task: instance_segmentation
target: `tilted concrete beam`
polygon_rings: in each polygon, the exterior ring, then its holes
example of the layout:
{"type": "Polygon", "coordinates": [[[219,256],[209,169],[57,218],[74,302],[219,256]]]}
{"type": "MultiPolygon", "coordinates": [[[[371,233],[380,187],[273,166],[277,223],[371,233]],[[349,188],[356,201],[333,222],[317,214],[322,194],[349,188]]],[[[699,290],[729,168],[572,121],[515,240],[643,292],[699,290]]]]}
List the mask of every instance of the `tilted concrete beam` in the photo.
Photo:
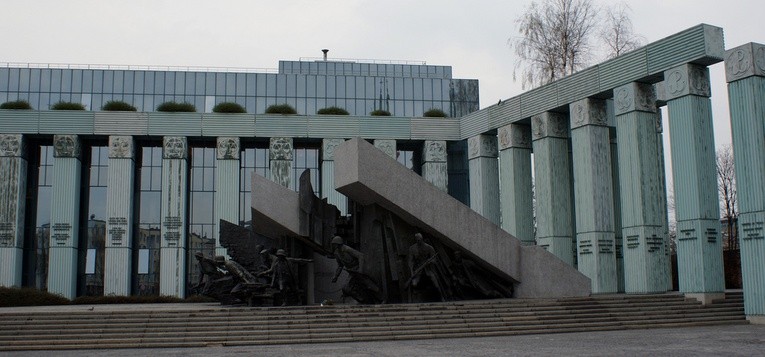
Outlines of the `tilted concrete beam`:
{"type": "Polygon", "coordinates": [[[590,279],[538,246],[522,246],[520,241],[471,209],[439,189],[362,139],[357,138],[340,145],[335,152],[335,189],[362,205],[377,204],[397,215],[408,223],[435,237],[448,246],[469,252],[473,259],[481,261],[499,275],[517,281],[515,297],[530,298],[546,298],[568,296],[586,296],[590,294],[590,279]]]}

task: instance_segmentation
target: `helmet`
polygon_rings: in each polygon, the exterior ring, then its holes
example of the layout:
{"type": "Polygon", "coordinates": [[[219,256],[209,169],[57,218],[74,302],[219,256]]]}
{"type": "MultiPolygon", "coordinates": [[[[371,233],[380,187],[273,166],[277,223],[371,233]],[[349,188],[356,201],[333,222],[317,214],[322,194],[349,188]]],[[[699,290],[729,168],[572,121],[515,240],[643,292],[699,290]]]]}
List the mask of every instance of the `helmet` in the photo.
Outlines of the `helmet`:
{"type": "Polygon", "coordinates": [[[331,244],[335,244],[340,245],[344,244],[342,237],[338,236],[336,236],[332,239],[331,244]]]}
{"type": "Polygon", "coordinates": [[[285,250],[281,249],[278,249],[276,253],[276,256],[281,256],[286,257],[286,253],[285,250]]]}
{"type": "Polygon", "coordinates": [[[218,262],[222,263],[225,262],[225,256],[219,255],[217,256],[215,256],[214,260],[216,261],[214,262],[218,262]]]}

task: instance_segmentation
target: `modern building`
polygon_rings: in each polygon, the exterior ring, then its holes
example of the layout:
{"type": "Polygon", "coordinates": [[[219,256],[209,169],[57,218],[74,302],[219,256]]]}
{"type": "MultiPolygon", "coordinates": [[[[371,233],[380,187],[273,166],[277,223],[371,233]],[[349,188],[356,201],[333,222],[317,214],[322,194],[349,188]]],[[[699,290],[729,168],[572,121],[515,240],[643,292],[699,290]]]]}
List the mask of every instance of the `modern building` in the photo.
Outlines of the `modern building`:
{"type": "Polygon", "coordinates": [[[546,85],[478,110],[478,82],[451,78],[451,68],[442,66],[325,61],[281,61],[278,73],[135,69],[41,68],[10,66],[0,69],[0,101],[26,99],[36,111],[0,110],[0,286],[35,286],[69,297],[99,291],[103,281],[103,294],[158,294],[184,296],[196,276],[191,258],[196,251],[223,253],[217,242],[217,220],[248,222],[249,177],[254,171],[294,190],[297,174],[310,167],[315,191],[345,212],[345,198],[334,190],[334,148],[347,138],[362,137],[527,244],[538,244],[591,279],[593,293],[659,293],[671,290],[663,136],[670,136],[677,231],[679,291],[707,303],[725,294],[708,66],[725,61],[740,204],[739,226],[746,314],[752,321],[765,322],[765,234],[763,230],[765,159],[764,128],[765,46],[751,43],[725,51],[722,28],[701,24],[546,85]],[[165,100],[192,102],[201,113],[158,113],[150,110],[165,100]],[[215,102],[240,102],[251,114],[210,114],[215,102]],[[99,112],[102,103],[117,99],[133,103],[140,112],[99,112]],[[266,106],[281,103],[296,106],[299,115],[261,115],[266,106]],[[90,111],[54,111],[47,108],[58,100],[82,102],[90,111]],[[314,115],[315,110],[331,106],[345,107],[351,116],[314,115]],[[431,108],[443,109],[450,118],[422,118],[421,113],[431,108]],[[392,117],[367,116],[375,108],[391,111],[392,117]],[[668,120],[670,133],[662,133],[662,120],[668,120]]]}

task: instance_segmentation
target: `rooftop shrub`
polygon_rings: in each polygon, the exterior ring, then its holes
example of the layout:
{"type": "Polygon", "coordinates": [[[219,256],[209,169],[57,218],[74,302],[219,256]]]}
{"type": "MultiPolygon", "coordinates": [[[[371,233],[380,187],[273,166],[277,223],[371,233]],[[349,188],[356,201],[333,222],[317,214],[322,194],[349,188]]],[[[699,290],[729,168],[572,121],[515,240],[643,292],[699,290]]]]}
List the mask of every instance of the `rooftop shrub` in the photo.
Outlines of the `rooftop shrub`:
{"type": "Polygon", "coordinates": [[[245,108],[239,104],[234,102],[221,102],[214,106],[215,107],[211,110],[216,113],[246,113],[245,108]]]}
{"type": "Polygon", "coordinates": [[[348,111],[342,108],[334,106],[330,107],[324,108],[318,110],[316,114],[323,115],[349,115],[348,111]]]}
{"type": "Polygon", "coordinates": [[[105,111],[138,111],[135,107],[130,104],[123,101],[108,101],[103,105],[102,110],[105,111]]]}
{"type": "Polygon", "coordinates": [[[265,111],[266,114],[297,114],[297,112],[293,107],[288,104],[284,104],[272,105],[268,107],[265,111]]]}
{"type": "Polygon", "coordinates": [[[433,108],[423,113],[423,117],[446,117],[448,116],[444,111],[440,109],[433,108]]]}
{"type": "Polygon", "coordinates": [[[385,110],[379,109],[375,110],[374,110],[369,114],[372,116],[391,116],[391,113],[385,110]]]}
{"type": "Polygon", "coordinates": [[[0,104],[0,109],[12,109],[27,110],[31,110],[32,108],[30,104],[26,101],[22,100],[17,100],[15,101],[10,101],[0,104]]]}
{"type": "Polygon", "coordinates": [[[185,102],[179,103],[173,101],[169,101],[160,104],[156,109],[156,111],[161,112],[196,112],[196,109],[193,104],[185,102]]]}
{"type": "Polygon", "coordinates": [[[60,101],[51,106],[51,110],[85,110],[85,106],[81,103],[69,102],[60,101]]]}

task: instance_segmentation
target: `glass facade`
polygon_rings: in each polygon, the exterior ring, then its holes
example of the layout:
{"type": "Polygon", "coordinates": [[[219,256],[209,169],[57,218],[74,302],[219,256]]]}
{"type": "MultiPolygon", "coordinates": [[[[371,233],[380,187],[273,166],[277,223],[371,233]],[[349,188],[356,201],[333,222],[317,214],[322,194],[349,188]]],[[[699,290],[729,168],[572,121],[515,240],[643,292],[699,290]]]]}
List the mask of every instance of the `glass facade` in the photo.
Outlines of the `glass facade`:
{"type": "Polygon", "coordinates": [[[138,173],[137,177],[138,183],[137,206],[138,216],[136,220],[139,226],[135,230],[137,234],[134,239],[133,252],[134,279],[132,289],[134,295],[159,295],[159,252],[161,241],[161,203],[162,147],[154,146],[144,146],[139,149],[140,153],[137,157],[141,160],[137,163],[138,173]]]}
{"type": "Polygon", "coordinates": [[[299,114],[315,114],[318,109],[333,106],[345,108],[352,115],[365,115],[376,109],[384,109],[396,116],[421,116],[423,112],[433,108],[441,109],[453,117],[462,116],[478,109],[478,80],[451,79],[451,67],[442,66],[378,64],[368,64],[348,62],[315,62],[281,61],[279,73],[248,73],[124,70],[69,68],[0,68],[0,103],[19,99],[28,101],[34,109],[45,110],[58,101],[82,102],[88,110],[100,110],[104,103],[113,100],[125,101],[133,105],[140,111],[153,111],[162,101],[190,102],[201,112],[209,112],[217,102],[235,102],[245,107],[249,113],[262,113],[269,105],[286,103],[296,108],[299,114]]]}
{"type": "Polygon", "coordinates": [[[251,226],[251,199],[252,185],[251,176],[253,172],[264,177],[268,177],[269,169],[269,152],[268,148],[258,148],[253,147],[243,149],[240,153],[240,189],[239,212],[240,225],[247,226],[251,226]]]}
{"type": "Polygon", "coordinates": [[[299,182],[300,176],[306,169],[310,169],[310,178],[312,187],[314,192],[317,196],[321,197],[320,169],[319,154],[320,148],[300,147],[294,148],[292,168],[294,178],[291,183],[291,187],[294,191],[299,192],[299,182]]]}
{"type": "Polygon", "coordinates": [[[88,172],[89,182],[87,190],[88,203],[87,210],[87,224],[80,226],[86,229],[81,234],[81,239],[85,240],[84,244],[80,244],[80,275],[79,282],[82,295],[103,295],[104,289],[104,276],[106,229],[106,207],[108,168],[108,146],[91,146],[88,172]]]}
{"type": "Polygon", "coordinates": [[[22,286],[33,287],[42,290],[47,290],[48,261],[50,238],[51,201],[53,174],[53,147],[46,145],[30,145],[30,160],[28,164],[29,172],[27,185],[28,203],[25,227],[24,260],[22,286]]]}
{"type": "Polygon", "coordinates": [[[202,252],[205,257],[213,257],[215,253],[215,241],[213,233],[215,227],[214,216],[216,155],[216,149],[211,147],[192,147],[191,152],[191,161],[189,187],[189,202],[188,249],[188,255],[187,260],[189,273],[187,283],[189,287],[199,282],[200,278],[200,268],[194,256],[196,252],[202,252]]]}

